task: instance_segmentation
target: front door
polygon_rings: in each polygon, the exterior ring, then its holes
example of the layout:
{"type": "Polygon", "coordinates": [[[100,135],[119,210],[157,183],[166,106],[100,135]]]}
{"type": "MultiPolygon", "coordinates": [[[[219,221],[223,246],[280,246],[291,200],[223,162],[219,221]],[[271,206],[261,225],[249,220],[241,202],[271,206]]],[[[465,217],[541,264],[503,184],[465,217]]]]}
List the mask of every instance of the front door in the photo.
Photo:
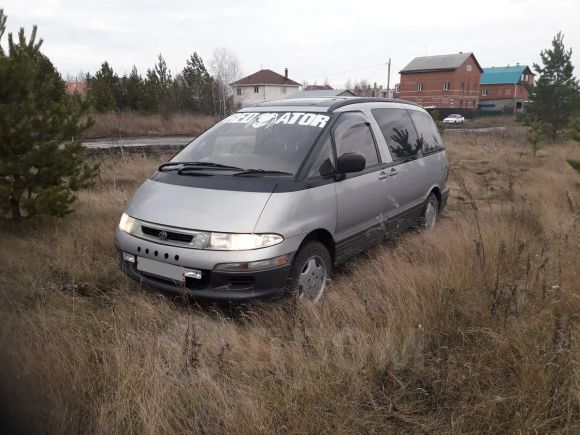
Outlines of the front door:
{"type": "Polygon", "coordinates": [[[360,112],[344,112],[338,119],[332,129],[332,133],[338,157],[346,153],[353,153],[362,154],[366,160],[366,167],[361,172],[346,174],[346,178],[336,183],[337,207],[337,226],[335,235],[336,243],[337,260],[341,261],[354,255],[382,238],[384,234],[384,214],[387,208],[387,201],[381,180],[381,164],[375,140],[368,121],[364,114],[360,112]]]}

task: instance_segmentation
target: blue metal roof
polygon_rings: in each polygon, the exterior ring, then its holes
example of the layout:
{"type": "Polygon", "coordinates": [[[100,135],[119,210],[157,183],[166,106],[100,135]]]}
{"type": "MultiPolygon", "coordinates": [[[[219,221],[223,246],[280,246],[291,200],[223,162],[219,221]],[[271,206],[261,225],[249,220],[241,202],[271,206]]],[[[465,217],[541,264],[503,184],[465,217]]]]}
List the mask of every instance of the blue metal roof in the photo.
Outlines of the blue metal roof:
{"type": "MultiPolygon", "coordinates": [[[[480,85],[505,84],[514,84],[519,82],[524,71],[529,70],[528,65],[523,65],[517,66],[483,68],[483,73],[480,79],[480,85]]],[[[531,70],[527,73],[531,74],[531,70]]]]}

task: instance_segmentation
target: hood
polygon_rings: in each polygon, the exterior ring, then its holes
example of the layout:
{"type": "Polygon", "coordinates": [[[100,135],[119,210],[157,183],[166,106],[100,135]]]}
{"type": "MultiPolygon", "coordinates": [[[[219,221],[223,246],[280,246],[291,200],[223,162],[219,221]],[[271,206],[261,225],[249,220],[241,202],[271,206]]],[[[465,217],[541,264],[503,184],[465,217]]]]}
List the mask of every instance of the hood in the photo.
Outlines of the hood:
{"type": "Polygon", "coordinates": [[[254,231],[257,221],[269,198],[275,186],[271,190],[257,192],[233,190],[224,190],[176,185],[147,180],[138,190],[127,206],[126,213],[135,218],[148,222],[188,229],[221,232],[250,233],[254,231]]]}

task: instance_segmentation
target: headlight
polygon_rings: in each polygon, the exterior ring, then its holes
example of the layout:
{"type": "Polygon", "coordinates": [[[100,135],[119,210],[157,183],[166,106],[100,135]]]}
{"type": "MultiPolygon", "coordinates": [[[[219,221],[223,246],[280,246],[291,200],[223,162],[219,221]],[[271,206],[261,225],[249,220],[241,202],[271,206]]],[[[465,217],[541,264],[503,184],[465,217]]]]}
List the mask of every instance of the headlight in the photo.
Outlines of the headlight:
{"type": "Polygon", "coordinates": [[[137,228],[137,221],[133,218],[124,213],[123,213],[120,220],[119,227],[121,230],[129,234],[133,234],[137,228]]]}
{"type": "Polygon", "coordinates": [[[211,233],[205,249],[214,250],[229,250],[233,251],[242,250],[252,250],[272,246],[280,243],[283,241],[283,237],[277,234],[240,234],[218,233],[211,233]]]}

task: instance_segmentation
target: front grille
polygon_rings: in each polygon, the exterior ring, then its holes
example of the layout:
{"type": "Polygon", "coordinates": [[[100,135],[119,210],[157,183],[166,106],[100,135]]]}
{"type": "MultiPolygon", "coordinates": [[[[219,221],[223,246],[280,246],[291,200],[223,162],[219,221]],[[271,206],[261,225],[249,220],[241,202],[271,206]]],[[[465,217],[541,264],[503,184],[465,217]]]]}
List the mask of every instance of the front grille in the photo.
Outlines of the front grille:
{"type": "Polygon", "coordinates": [[[171,231],[168,231],[150,227],[142,226],[141,227],[142,232],[147,235],[153,237],[158,238],[161,240],[166,240],[179,242],[186,243],[190,243],[193,239],[193,235],[189,234],[179,233],[171,231]],[[159,238],[161,232],[164,232],[168,235],[164,238],[159,238]]]}

